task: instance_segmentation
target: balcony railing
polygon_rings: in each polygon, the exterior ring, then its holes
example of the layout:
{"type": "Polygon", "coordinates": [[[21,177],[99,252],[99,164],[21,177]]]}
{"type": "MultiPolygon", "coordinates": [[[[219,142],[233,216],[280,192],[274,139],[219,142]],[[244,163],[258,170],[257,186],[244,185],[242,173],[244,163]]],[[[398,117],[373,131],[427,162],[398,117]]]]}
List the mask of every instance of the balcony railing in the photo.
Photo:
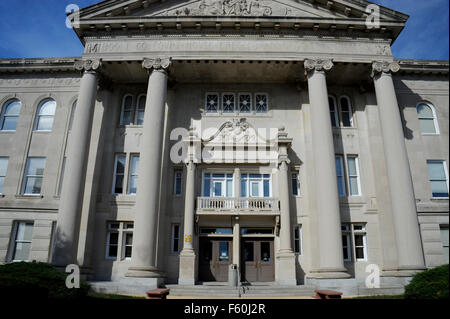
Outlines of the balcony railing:
{"type": "Polygon", "coordinates": [[[197,211],[200,212],[279,212],[279,199],[275,198],[237,198],[215,197],[197,197],[197,211]]]}

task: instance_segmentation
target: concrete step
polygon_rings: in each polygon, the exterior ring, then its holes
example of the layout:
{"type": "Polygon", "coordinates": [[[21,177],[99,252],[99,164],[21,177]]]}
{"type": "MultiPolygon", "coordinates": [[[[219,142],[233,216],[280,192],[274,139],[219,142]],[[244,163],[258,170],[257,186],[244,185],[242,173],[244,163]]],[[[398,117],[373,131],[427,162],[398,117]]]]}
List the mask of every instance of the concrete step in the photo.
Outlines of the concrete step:
{"type": "MultiPolygon", "coordinates": [[[[257,285],[259,286],[246,286],[240,287],[241,296],[246,297],[266,297],[289,296],[295,296],[299,297],[310,296],[315,296],[314,288],[306,286],[279,286],[273,285],[263,286],[257,285]]],[[[223,297],[239,296],[238,289],[234,287],[224,286],[201,285],[193,286],[166,285],[170,290],[170,295],[175,296],[200,296],[223,297]]]]}

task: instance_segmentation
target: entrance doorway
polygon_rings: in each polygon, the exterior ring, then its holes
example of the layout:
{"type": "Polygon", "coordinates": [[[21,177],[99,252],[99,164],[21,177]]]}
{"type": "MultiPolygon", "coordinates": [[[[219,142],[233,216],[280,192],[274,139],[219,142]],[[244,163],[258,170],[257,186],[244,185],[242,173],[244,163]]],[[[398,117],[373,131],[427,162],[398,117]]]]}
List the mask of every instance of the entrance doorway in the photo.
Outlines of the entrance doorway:
{"type": "Polygon", "coordinates": [[[270,238],[265,239],[247,238],[243,238],[241,242],[241,266],[242,264],[241,271],[242,281],[253,282],[271,282],[275,280],[274,263],[274,241],[270,238]]]}
{"type": "Polygon", "coordinates": [[[228,270],[229,266],[232,262],[233,253],[232,238],[220,238],[200,237],[199,267],[199,280],[205,282],[211,281],[224,282],[228,281],[228,270]]]}

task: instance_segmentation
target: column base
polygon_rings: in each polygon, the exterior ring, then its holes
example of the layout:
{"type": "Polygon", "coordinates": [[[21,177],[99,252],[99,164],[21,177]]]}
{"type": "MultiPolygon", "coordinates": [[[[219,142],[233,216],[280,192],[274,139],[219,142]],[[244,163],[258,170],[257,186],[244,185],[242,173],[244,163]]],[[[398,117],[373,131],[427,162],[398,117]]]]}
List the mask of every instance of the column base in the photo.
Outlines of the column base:
{"type": "Polygon", "coordinates": [[[185,250],[183,249],[180,254],[179,259],[179,274],[178,285],[195,285],[196,280],[197,268],[197,259],[194,250],[185,250]]]}
{"type": "Polygon", "coordinates": [[[129,267],[128,271],[125,275],[125,277],[138,278],[164,278],[166,274],[155,267],[151,266],[147,266],[149,267],[129,267]]]}
{"type": "Polygon", "coordinates": [[[311,279],[342,279],[351,278],[351,275],[347,273],[347,269],[345,268],[341,268],[337,267],[339,268],[324,268],[312,270],[306,275],[306,278],[311,279]]]}
{"type": "Polygon", "coordinates": [[[278,262],[277,267],[277,282],[281,285],[297,286],[296,270],[295,259],[295,253],[287,251],[283,251],[278,253],[277,258],[278,262]]]}

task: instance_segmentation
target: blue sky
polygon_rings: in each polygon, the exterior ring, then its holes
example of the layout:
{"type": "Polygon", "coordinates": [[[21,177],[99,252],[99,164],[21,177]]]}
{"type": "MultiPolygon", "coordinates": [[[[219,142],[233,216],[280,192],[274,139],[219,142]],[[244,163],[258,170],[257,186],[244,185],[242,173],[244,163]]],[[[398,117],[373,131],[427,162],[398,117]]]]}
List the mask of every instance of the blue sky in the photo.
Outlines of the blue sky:
{"type": "MultiPolygon", "coordinates": [[[[65,10],[68,4],[75,3],[81,8],[99,2],[99,0],[0,0],[0,58],[45,57],[56,57],[81,56],[83,47],[73,31],[65,26],[66,15],[65,10]]],[[[396,58],[427,59],[449,59],[449,0],[375,0],[374,2],[410,15],[409,20],[406,27],[393,46],[393,53],[396,58]]]]}

